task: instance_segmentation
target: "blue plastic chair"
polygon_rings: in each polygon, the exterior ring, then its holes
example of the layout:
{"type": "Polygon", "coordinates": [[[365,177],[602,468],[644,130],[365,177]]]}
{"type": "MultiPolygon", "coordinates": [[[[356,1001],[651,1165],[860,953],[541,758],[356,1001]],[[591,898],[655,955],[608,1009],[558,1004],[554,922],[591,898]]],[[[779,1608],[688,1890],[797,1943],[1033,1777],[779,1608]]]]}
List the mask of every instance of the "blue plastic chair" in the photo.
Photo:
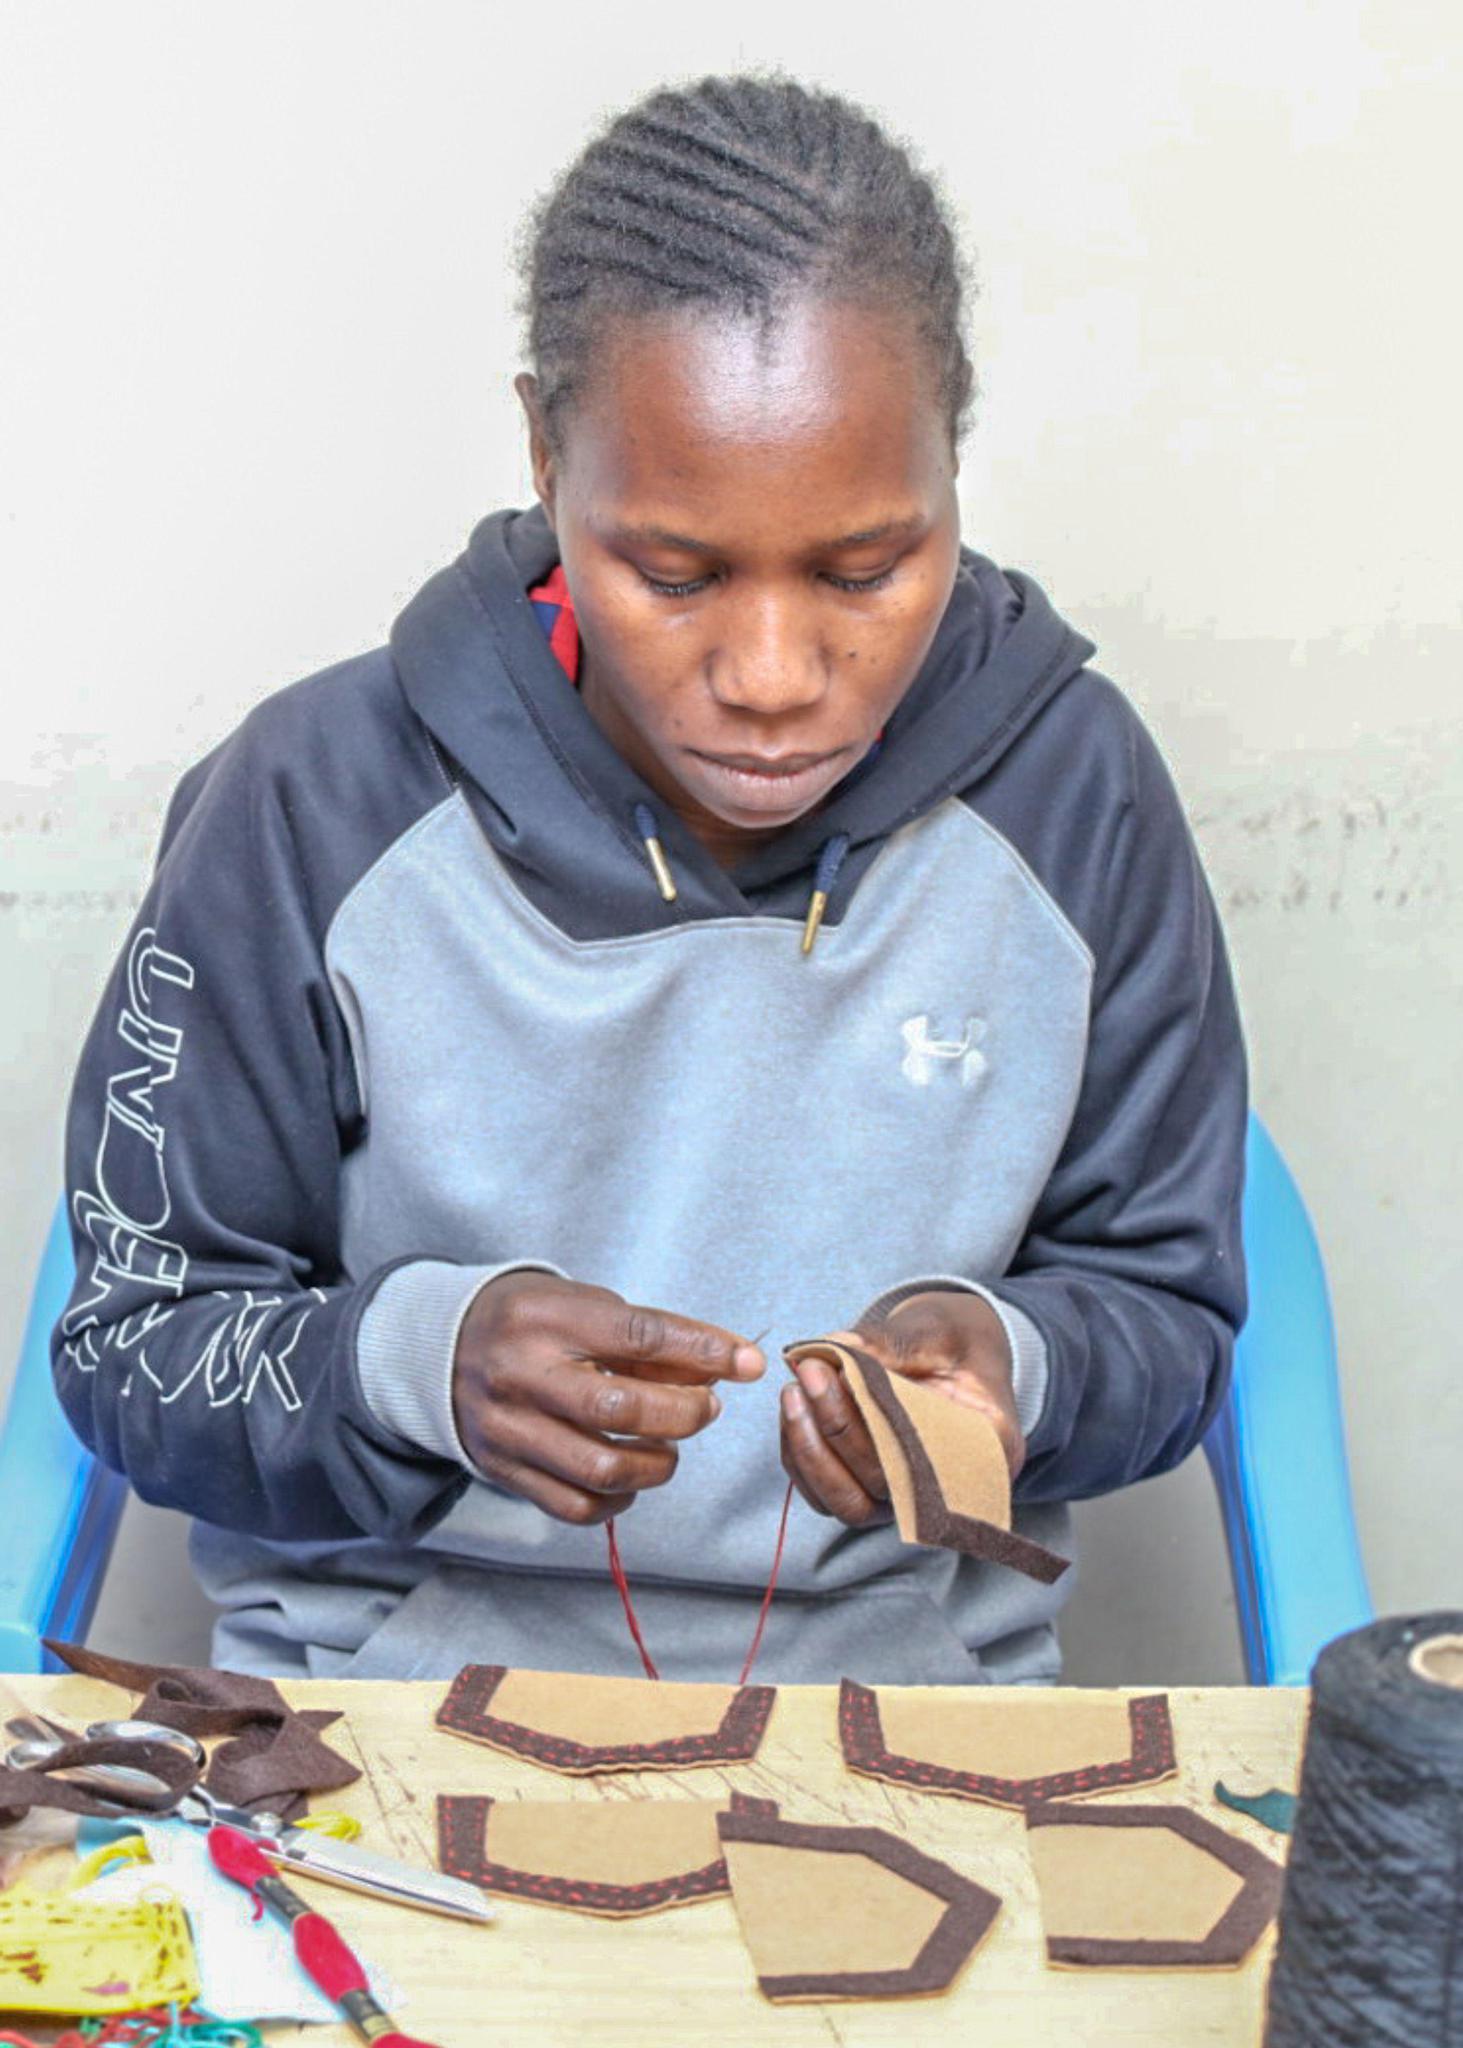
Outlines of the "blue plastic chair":
{"type": "MultiPolygon", "coordinates": [[[[1251,1316],[1238,1343],[1232,1391],[1204,1444],[1216,1484],[1233,1573],[1245,1663],[1251,1683],[1304,1684],[1318,1649],[1333,1637],[1372,1618],[1354,1525],[1336,1375],[1334,1337],[1323,1265],[1305,1205],[1278,1151],[1257,1119],[1250,1119],[1243,1231],[1251,1285],[1251,1316]]],[[[0,1438],[0,1505],[7,1531],[0,1560],[0,1670],[37,1671],[47,1664],[40,1637],[83,1638],[95,1606],[126,1493],[125,1483],[97,1464],[70,1431],[53,1390],[48,1357],[49,1331],[68,1299],[74,1272],[64,1204],[55,1217],[38,1275],[18,1371],[0,1438]]]]}

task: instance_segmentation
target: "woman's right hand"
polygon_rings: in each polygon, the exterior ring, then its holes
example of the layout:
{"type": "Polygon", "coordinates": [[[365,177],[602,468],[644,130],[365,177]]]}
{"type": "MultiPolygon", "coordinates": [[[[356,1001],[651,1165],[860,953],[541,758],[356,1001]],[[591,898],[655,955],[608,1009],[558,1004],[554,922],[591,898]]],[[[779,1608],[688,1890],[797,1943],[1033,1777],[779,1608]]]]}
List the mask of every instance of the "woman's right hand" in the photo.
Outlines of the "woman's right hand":
{"type": "Polygon", "coordinates": [[[723,1329],[657,1309],[629,1304],[611,1290],[580,1284],[535,1270],[505,1273],[479,1290],[462,1322],[454,1361],[453,1408],[457,1432],[467,1454],[480,1474],[564,1521],[587,1526],[624,1512],[643,1489],[664,1484],[676,1469],[676,1443],[700,1432],[722,1411],[716,1381],[755,1381],[766,1368],[759,1348],[723,1329]]]}

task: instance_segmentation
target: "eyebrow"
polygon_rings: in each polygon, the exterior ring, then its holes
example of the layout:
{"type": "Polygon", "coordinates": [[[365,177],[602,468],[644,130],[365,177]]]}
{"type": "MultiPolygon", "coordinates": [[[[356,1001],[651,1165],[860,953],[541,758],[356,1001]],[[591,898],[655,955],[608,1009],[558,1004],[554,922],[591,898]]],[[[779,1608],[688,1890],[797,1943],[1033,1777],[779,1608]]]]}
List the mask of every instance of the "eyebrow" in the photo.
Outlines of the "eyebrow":
{"type": "MultiPolygon", "coordinates": [[[[721,551],[713,544],[651,524],[615,527],[613,536],[620,541],[663,546],[695,554],[714,554],[721,551]]],[[[927,524],[922,514],[912,514],[816,544],[820,548],[835,550],[870,544],[883,540],[908,535],[922,529],[927,524]]]]}

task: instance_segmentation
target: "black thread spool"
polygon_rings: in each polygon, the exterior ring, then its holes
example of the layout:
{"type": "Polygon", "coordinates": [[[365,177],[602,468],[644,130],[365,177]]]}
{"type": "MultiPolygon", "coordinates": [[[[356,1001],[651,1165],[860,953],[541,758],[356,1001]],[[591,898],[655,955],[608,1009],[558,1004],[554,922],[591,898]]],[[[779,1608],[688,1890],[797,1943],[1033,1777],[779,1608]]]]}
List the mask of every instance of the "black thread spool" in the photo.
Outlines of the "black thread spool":
{"type": "Polygon", "coordinates": [[[1463,1613],[1387,1619],[1339,1639],[1320,1653],[1312,1677],[1314,1695],[1270,1994],[1265,2048],[1463,2048],[1463,1613]]]}

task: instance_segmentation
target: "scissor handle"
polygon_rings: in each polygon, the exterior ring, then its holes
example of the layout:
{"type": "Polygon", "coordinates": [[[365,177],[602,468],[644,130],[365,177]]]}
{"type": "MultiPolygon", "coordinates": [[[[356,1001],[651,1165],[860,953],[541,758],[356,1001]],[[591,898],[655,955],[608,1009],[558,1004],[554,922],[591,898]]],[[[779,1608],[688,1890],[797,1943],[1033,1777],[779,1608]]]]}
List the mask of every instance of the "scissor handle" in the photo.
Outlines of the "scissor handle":
{"type": "Polygon", "coordinates": [[[89,1739],[146,1742],[160,1744],[170,1747],[200,1766],[206,1762],[206,1753],[202,1744],[188,1732],[144,1719],[98,1720],[87,1725],[85,1733],[89,1739]]]}

